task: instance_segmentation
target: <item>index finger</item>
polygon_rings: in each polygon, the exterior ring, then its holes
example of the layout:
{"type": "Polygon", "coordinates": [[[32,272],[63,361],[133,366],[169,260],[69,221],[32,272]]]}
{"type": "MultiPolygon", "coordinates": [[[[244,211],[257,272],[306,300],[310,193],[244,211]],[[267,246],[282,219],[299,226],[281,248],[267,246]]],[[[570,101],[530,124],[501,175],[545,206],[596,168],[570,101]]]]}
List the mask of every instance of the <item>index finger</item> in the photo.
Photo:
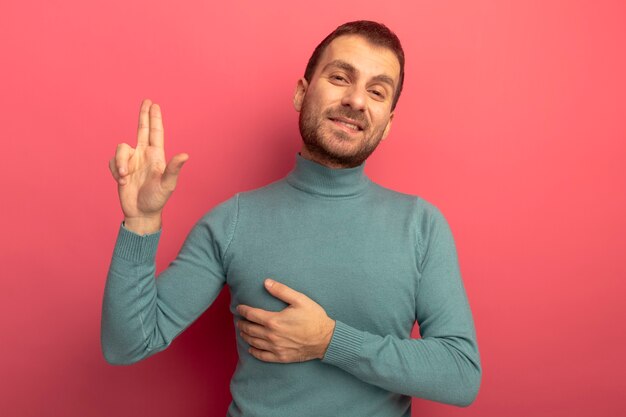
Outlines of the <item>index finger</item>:
{"type": "Polygon", "coordinates": [[[154,103],[150,108],[149,112],[150,120],[150,127],[149,142],[151,146],[162,148],[164,147],[164,132],[161,113],[160,108],[158,104],[154,103]]]}
{"type": "Polygon", "coordinates": [[[150,126],[149,117],[149,110],[152,103],[150,99],[144,99],[140,109],[138,130],[137,137],[137,146],[142,145],[147,147],[149,144],[149,130],[150,126]]]}
{"type": "Polygon", "coordinates": [[[239,314],[246,319],[252,322],[260,324],[265,326],[269,318],[276,313],[253,307],[241,304],[236,307],[236,309],[239,314]]]}

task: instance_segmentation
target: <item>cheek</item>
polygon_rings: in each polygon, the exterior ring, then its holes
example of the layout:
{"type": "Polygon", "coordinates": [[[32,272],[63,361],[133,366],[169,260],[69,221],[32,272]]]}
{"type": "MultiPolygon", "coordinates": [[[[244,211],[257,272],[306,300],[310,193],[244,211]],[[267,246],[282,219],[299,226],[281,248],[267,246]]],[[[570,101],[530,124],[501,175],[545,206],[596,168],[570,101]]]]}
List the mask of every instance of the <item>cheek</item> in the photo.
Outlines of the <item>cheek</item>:
{"type": "Polygon", "coordinates": [[[341,103],[343,92],[344,94],[344,89],[336,87],[328,88],[324,89],[320,88],[310,92],[313,93],[310,100],[323,109],[331,106],[335,106],[341,103]]]}
{"type": "Polygon", "coordinates": [[[385,112],[380,112],[376,113],[373,113],[372,116],[373,123],[380,129],[384,129],[387,125],[389,121],[389,115],[385,112]]]}

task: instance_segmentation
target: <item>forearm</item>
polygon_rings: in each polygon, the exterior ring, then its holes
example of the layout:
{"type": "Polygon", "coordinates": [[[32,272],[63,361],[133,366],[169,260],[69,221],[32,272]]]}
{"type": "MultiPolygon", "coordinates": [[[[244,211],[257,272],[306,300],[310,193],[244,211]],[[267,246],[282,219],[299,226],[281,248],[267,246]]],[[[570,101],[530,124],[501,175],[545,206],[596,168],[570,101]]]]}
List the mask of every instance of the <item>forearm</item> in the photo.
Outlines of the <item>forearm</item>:
{"type": "Polygon", "coordinates": [[[120,226],[119,232],[108,273],[102,307],[101,340],[103,353],[107,361],[113,364],[131,364],[163,350],[210,306],[217,297],[225,284],[225,276],[221,258],[232,236],[234,225],[232,219],[236,198],[217,206],[198,221],[187,236],[176,258],[156,277],[155,272],[156,268],[155,261],[160,232],[141,236],[120,226]]]}
{"type": "Polygon", "coordinates": [[[157,300],[155,273],[155,257],[160,233],[144,236],[135,235],[121,227],[107,276],[102,307],[101,336],[102,350],[107,362],[114,364],[131,364],[149,356],[165,348],[167,343],[154,329],[157,300]]]}
{"type": "Polygon", "coordinates": [[[392,392],[458,406],[467,406],[473,402],[478,392],[481,378],[481,368],[476,341],[472,334],[441,337],[429,337],[421,339],[402,339],[388,335],[384,337],[354,328],[340,321],[336,321],[336,327],[330,344],[322,361],[339,367],[365,382],[378,386],[392,392]]]}

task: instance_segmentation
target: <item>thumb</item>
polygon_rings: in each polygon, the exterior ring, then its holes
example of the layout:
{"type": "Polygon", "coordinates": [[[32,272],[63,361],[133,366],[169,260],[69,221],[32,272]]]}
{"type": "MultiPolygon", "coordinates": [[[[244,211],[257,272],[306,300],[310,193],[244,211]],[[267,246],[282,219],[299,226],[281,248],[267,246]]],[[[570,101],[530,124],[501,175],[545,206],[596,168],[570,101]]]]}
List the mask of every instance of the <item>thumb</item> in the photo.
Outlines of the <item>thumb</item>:
{"type": "Polygon", "coordinates": [[[305,296],[301,293],[291,288],[286,285],[270,279],[266,279],[264,283],[266,288],[270,294],[279,299],[291,305],[295,304],[299,304],[305,296]]]}
{"type": "Polygon", "coordinates": [[[184,164],[189,158],[188,154],[184,153],[174,156],[167,165],[161,179],[161,186],[167,190],[173,191],[176,187],[177,179],[181,169],[184,164]]]}

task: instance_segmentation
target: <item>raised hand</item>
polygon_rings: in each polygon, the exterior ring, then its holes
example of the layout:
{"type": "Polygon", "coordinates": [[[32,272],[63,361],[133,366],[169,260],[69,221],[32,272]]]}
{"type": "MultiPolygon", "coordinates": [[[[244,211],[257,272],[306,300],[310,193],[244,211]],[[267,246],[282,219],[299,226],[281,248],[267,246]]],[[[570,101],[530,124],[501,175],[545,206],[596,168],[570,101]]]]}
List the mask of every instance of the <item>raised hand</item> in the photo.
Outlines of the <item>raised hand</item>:
{"type": "Polygon", "coordinates": [[[118,184],[118,192],[123,213],[125,217],[125,226],[138,233],[148,233],[157,231],[161,226],[161,216],[163,208],[175,188],[180,170],[189,157],[186,153],[177,154],[166,164],[164,148],[164,132],[161,112],[159,106],[148,99],[144,99],[140,110],[136,149],[125,143],[118,144],[115,156],[109,162],[109,167],[114,178],[118,184]]]}

